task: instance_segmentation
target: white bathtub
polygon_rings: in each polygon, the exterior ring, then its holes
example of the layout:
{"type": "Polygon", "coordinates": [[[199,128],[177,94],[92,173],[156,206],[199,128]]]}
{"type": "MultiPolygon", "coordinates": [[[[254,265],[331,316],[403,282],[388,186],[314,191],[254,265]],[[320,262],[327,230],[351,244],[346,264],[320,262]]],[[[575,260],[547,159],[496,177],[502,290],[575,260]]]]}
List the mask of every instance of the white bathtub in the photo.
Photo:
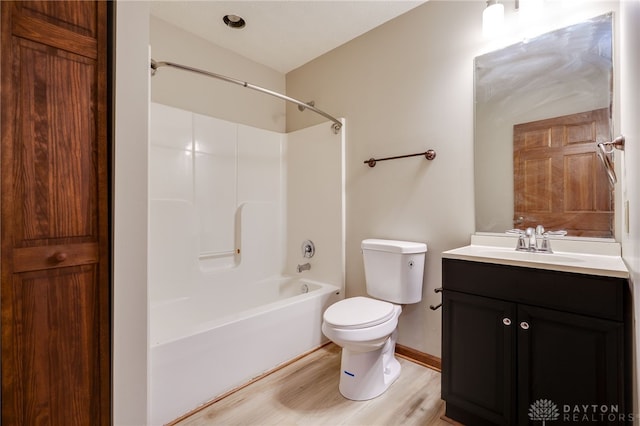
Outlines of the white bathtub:
{"type": "Polygon", "coordinates": [[[313,281],[294,278],[279,278],[233,287],[235,297],[221,292],[152,304],[150,311],[151,363],[150,377],[151,425],[162,425],[175,419],[220,395],[289,360],[326,342],[321,332],[322,314],[328,306],[341,298],[338,287],[313,281]]]}

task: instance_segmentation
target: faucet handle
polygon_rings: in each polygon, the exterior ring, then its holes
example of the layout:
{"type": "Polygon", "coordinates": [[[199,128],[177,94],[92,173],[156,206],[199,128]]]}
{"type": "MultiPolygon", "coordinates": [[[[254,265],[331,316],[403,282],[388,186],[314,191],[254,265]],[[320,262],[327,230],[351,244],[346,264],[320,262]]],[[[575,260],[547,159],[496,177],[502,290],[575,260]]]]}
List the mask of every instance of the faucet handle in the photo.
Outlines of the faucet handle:
{"type": "Polygon", "coordinates": [[[546,253],[553,253],[548,235],[548,234],[545,233],[539,247],[538,251],[546,253]]]}
{"type": "Polygon", "coordinates": [[[524,234],[520,234],[518,238],[516,249],[516,251],[528,251],[528,247],[526,239],[524,234]]]}
{"type": "Polygon", "coordinates": [[[535,231],[536,235],[540,235],[540,236],[544,234],[545,230],[543,226],[539,224],[538,226],[537,224],[535,231]]]}

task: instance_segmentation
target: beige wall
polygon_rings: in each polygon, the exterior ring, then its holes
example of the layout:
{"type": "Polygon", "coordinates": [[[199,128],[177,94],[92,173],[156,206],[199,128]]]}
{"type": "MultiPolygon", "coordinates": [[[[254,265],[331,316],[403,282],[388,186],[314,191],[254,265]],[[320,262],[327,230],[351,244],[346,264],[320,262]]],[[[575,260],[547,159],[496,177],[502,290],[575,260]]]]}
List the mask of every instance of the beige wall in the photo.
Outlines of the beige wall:
{"type": "MultiPolygon", "coordinates": [[[[513,2],[505,1],[507,35],[496,41],[484,41],[481,32],[481,16],[486,3],[478,1],[439,1],[433,0],[287,74],[287,95],[302,99],[314,99],[318,107],[338,116],[345,116],[349,123],[346,140],[347,210],[346,230],[347,296],[365,294],[360,240],[370,237],[394,238],[424,241],[428,246],[423,303],[406,307],[400,322],[398,342],[439,357],[441,332],[440,311],[432,312],[428,305],[439,303],[440,295],[433,294],[433,289],[441,286],[441,251],[468,244],[470,234],[474,232],[474,191],[473,158],[474,154],[473,57],[521,40],[526,34],[519,25],[513,2]],[[370,157],[400,155],[423,151],[429,148],[435,149],[439,155],[433,162],[412,158],[380,163],[372,170],[361,162],[370,157]]],[[[601,2],[593,1],[566,9],[558,2],[547,6],[543,32],[617,9],[618,1],[601,2]]],[[[288,106],[287,129],[296,129],[318,121],[315,116],[302,114],[288,106]]]]}
{"type": "Polygon", "coordinates": [[[138,426],[147,424],[148,414],[147,393],[148,385],[147,362],[148,341],[147,332],[147,258],[148,186],[147,182],[148,146],[149,74],[147,70],[149,46],[148,29],[148,3],[119,1],[116,8],[116,58],[114,159],[113,254],[113,334],[112,338],[113,398],[113,424],[120,426],[138,426]]]}
{"type": "Polygon", "coordinates": [[[348,128],[348,122],[343,126],[343,130],[338,134],[334,133],[328,121],[321,124],[289,133],[285,136],[283,161],[286,175],[284,181],[283,195],[286,199],[286,207],[284,237],[286,243],[284,275],[297,275],[296,268],[298,264],[310,263],[311,269],[300,276],[344,288],[344,240],[345,236],[344,213],[344,129],[348,128]],[[311,259],[303,257],[301,250],[302,242],[308,239],[314,243],[315,253],[311,259]]]}
{"type": "MultiPolygon", "coordinates": [[[[285,101],[236,85],[188,72],[164,67],[159,69],[151,81],[151,97],[152,101],[206,115],[267,130],[285,132],[285,101]]],[[[150,19],[150,38],[152,58],[159,61],[168,61],[204,70],[251,83],[281,93],[285,92],[285,76],[279,72],[215,45],[153,16],[150,19]]]]}
{"type": "MultiPolygon", "coordinates": [[[[429,2],[287,74],[287,94],[298,99],[315,100],[317,106],[333,115],[347,118],[346,153],[346,280],[347,296],[364,295],[365,288],[360,241],[366,238],[385,238],[422,241],[428,244],[423,302],[406,306],[400,320],[399,343],[435,355],[440,356],[441,311],[431,311],[428,305],[440,303],[441,295],[434,293],[434,289],[441,286],[441,251],[468,244],[470,235],[474,230],[473,160],[473,58],[478,52],[482,38],[479,24],[484,2],[429,2]],[[378,163],[374,169],[362,163],[370,157],[383,157],[423,152],[430,148],[436,150],[438,156],[432,162],[420,157],[378,163]]],[[[287,126],[290,131],[320,120],[311,114],[298,112],[295,107],[288,107],[287,126]]]]}

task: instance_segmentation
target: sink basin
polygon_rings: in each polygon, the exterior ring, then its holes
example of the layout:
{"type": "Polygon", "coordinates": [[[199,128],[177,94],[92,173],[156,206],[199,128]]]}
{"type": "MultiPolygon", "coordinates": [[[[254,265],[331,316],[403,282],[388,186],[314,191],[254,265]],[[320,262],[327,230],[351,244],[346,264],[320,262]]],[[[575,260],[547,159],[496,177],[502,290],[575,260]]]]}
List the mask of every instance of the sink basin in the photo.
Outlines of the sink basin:
{"type": "Polygon", "coordinates": [[[559,250],[553,253],[527,252],[515,251],[515,239],[505,240],[510,245],[488,245],[474,244],[443,252],[443,257],[447,258],[524,267],[598,275],[628,278],[629,274],[624,263],[619,255],[615,255],[566,251],[559,250]]]}
{"type": "Polygon", "coordinates": [[[558,263],[584,263],[585,260],[577,257],[564,254],[537,252],[527,252],[517,251],[514,249],[504,249],[489,247],[484,247],[478,246],[478,255],[496,258],[500,258],[525,261],[529,262],[558,263]]]}

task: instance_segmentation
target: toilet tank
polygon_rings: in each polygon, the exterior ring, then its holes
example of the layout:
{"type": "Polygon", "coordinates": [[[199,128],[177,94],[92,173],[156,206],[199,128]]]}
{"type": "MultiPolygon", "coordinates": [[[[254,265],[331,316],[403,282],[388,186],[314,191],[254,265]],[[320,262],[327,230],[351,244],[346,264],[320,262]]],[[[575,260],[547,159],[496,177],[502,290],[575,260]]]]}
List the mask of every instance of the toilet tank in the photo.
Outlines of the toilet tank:
{"type": "Polygon", "coordinates": [[[427,250],[427,245],[419,242],[375,239],[367,239],[362,241],[361,247],[363,253],[365,276],[367,292],[371,297],[399,304],[407,304],[420,302],[422,298],[422,292],[425,254],[427,250]]]}

